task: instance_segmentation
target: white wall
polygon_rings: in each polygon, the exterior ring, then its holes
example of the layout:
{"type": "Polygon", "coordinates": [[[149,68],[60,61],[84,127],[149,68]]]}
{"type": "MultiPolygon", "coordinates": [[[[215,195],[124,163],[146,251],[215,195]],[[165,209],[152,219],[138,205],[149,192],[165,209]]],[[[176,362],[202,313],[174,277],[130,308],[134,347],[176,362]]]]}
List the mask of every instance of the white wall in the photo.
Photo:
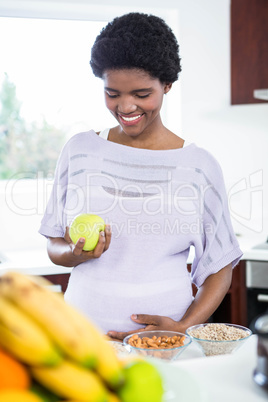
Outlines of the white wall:
{"type": "MultiPolygon", "coordinates": [[[[176,114],[169,116],[170,127],[187,140],[193,141],[211,151],[220,162],[224,172],[234,226],[236,231],[240,233],[254,236],[260,234],[265,238],[268,233],[268,165],[267,161],[268,141],[268,103],[262,104],[230,106],[230,0],[158,0],[135,0],[135,6],[131,6],[123,0],[99,0],[98,5],[86,0],[79,0],[75,2],[71,0],[49,0],[38,2],[45,4],[46,16],[51,15],[56,17],[68,15],[74,18],[79,18],[76,14],[78,3],[82,5],[86,17],[94,10],[95,15],[106,15],[113,11],[111,4],[121,7],[116,11],[120,13],[140,10],[157,14],[166,13],[169,7],[174,10],[168,14],[174,17],[174,23],[179,20],[179,28],[176,32],[180,43],[183,69],[178,84],[181,96],[173,101],[178,102],[176,114]]],[[[4,16],[13,6],[13,14],[21,3],[26,8],[36,10],[38,1],[11,0],[8,2],[0,0],[0,11],[4,16]]]]}

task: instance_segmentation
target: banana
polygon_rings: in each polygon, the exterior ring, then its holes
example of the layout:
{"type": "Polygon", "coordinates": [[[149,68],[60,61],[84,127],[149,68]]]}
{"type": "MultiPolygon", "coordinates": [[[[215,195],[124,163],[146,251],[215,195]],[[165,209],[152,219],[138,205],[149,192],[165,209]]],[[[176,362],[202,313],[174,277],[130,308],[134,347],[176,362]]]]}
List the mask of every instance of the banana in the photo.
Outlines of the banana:
{"type": "Polygon", "coordinates": [[[9,298],[32,317],[50,336],[55,342],[65,353],[68,357],[82,365],[90,368],[94,367],[99,374],[112,389],[119,387],[124,382],[123,369],[114,349],[105,339],[97,327],[86,317],[72,306],[66,303],[61,294],[52,292],[45,287],[49,282],[38,277],[34,279],[17,272],[9,272],[0,277],[0,293],[9,298]]]}
{"type": "MultiPolygon", "coordinates": [[[[106,402],[122,402],[122,401],[115,393],[111,393],[109,390],[108,393],[107,397],[106,402]]],[[[57,400],[57,402],[81,402],[81,400],[75,399],[66,399],[62,400],[57,400]]]]}
{"type": "Polygon", "coordinates": [[[32,382],[30,387],[30,391],[37,395],[38,397],[42,399],[43,402],[59,402],[59,397],[52,392],[52,391],[45,387],[41,384],[33,379],[31,374],[31,376],[32,382]]]}
{"type": "Polygon", "coordinates": [[[99,339],[98,356],[98,362],[96,370],[103,379],[109,386],[110,388],[115,390],[123,384],[125,379],[121,364],[119,361],[115,351],[107,341],[103,339],[99,339]]]}
{"type": "Polygon", "coordinates": [[[77,365],[76,363],[65,359],[58,365],[54,367],[47,367],[43,366],[35,367],[31,367],[30,370],[34,378],[47,388],[60,397],[72,400],[91,402],[108,402],[108,392],[98,375],[90,370],[77,365]]]}
{"type": "Polygon", "coordinates": [[[60,363],[61,357],[54,345],[46,334],[35,322],[16,306],[11,302],[2,296],[0,296],[0,345],[17,358],[23,362],[32,365],[38,365],[42,364],[47,365],[54,365],[60,363]]]}
{"type": "MultiPolygon", "coordinates": [[[[108,399],[105,400],[108,402],[122,402],[116,394],[109,393],[108,395],[108,399]]],[[[65,399],[61,401],[56,401],[59,402],[81,402],[81,400],[73,399],[65,399]]]]}
{"type": "Polygon", "coordinates": [[[76,310],[73,306],[68,305],[67,312],[69,321],[72,322],[72,325],[77,328],[78,332],[80,333],[80,337],[81,341],[86,340],[89,334],[94,340],[94,346],[98,357],[97,364],[95,369],[100,376],[111,389],[116,389],[122,385],[124,381],[124,372],[121,361],[119,359],[114,349],[108,342],[104,336],[95,324],[91,323],[89,319],[76,310]]]}
{"type": "Polygon", "coordinates": [[[8,389],[6,390],[1,390],[0,395],[0,402],[43,402],[42,398],[41,400],[37,395],[28,390],[20,390],[8,389]]]}
{"type": "Polygon", "coordinates": [[[84,331],[81,337],[80,327],[73,324],[73,321],[69,319],[68,306],[61,293],[53,293],[45,285],[51,283],[38,277],[34,279],[18,272],[11,271],[4,274],[0,279],[0,293],[8,298],[40,325],[43,329],[66,355],[75,361],[87,367],[92,368],[96,366],[97,358],[97,352],[95,342],[95,336],[90,331],[85,335],[84,331]]]}
{"type": "Polygon", "coordinates": [[[108,397],[108,401],[106,402],[121,402],[121,401],[117,395],[112,393],[109,393],[108,397]]]}

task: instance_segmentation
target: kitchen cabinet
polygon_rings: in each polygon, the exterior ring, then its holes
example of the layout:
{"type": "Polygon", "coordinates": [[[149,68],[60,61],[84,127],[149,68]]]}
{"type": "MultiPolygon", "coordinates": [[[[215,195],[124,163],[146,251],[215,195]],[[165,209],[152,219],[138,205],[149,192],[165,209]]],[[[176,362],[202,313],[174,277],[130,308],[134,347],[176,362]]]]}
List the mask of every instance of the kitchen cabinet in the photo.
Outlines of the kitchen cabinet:
{"type": "Polygon", "coordinates": [[[45,278],[55,285],[60,285],[63,293],[65,292],[67,287],[70,275],[69,273],[65,273],[63,274],[43,275],[44,277],[45,278]]]}
{"type": "Polygon", "coordinates": [[[212,316],[212,320],[215,322],[224,322],[229,323],[236,324],[248,327],[249,324],[247,318],[247,299],[246,276],[246,265],[244,260],[241,260],[238,265],[234,268],[233,272],[232,283],[230,288],[227,294],[218,308],[212,316]]]}
{"type": "Polygon", "coordinates": [[[241,104],[262,103],[266,101],[253,98],[253,91],[257,89],[268,89],[268,0],[231,0],[231,104],[241,104]]]}

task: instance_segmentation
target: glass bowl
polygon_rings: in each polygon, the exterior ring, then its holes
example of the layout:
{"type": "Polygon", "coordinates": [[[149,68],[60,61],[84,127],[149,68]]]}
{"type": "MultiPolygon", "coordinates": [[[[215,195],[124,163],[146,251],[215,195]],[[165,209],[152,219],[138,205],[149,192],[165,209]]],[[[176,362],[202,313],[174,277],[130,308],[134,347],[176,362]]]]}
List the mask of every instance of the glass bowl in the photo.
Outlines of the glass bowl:
{"type": "Polygon", "coordinates": [[[199,346],[205,356],[209,356],[229,354],[233,353],[239,349],[244,343],[252,334],[251,330],[245,327],[238,325],[234,324],[218,323],[207,323],[203,324],[195,325],[190,327],[186,330],[186,334],[199,346]]]}
{"type": "Polygon", "coordinates": [[[128,352],[134,354],[141,355],[145,357],[150,357],[167,360],[173,360],[177,359],[180,354],[190,345],[191,341],[190,336],[179,332],[169,331],[143,331],[128,336],[124,338],[123,343],[128,352]],[[180,341],[180,345],[177,345],[178,339],[177,341],[176,336],[180,341]],[[136,339],[133,343],[133,335],[136,339]],[[139,342],[137,338],[141,340],[139,342]],[[132,344],[128,343],[131,342],[132,344]]]}

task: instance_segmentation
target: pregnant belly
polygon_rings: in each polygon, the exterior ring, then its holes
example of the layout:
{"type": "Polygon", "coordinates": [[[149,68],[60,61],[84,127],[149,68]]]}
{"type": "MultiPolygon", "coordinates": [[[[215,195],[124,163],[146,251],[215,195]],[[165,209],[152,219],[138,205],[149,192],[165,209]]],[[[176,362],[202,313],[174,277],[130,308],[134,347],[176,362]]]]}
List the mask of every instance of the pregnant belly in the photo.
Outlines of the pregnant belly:
{"type": "Polygon", "coordinates": [[[103,281],[91,283],[84,278],[79,284],[72,274],[65,296],[66,301],[80,310],[88,317],[105,333],[110,330],[121,331],[129,331],[138,329],[144,327],[132,321],[130,317],[133,314],[145,314],[167,316],[177,321],[182,317],[192,302],[192,291],[191,284],[188,277],[178,283],[169,280],[142,284],[119,284],[116,282],[107,282],[103,281]]]}

